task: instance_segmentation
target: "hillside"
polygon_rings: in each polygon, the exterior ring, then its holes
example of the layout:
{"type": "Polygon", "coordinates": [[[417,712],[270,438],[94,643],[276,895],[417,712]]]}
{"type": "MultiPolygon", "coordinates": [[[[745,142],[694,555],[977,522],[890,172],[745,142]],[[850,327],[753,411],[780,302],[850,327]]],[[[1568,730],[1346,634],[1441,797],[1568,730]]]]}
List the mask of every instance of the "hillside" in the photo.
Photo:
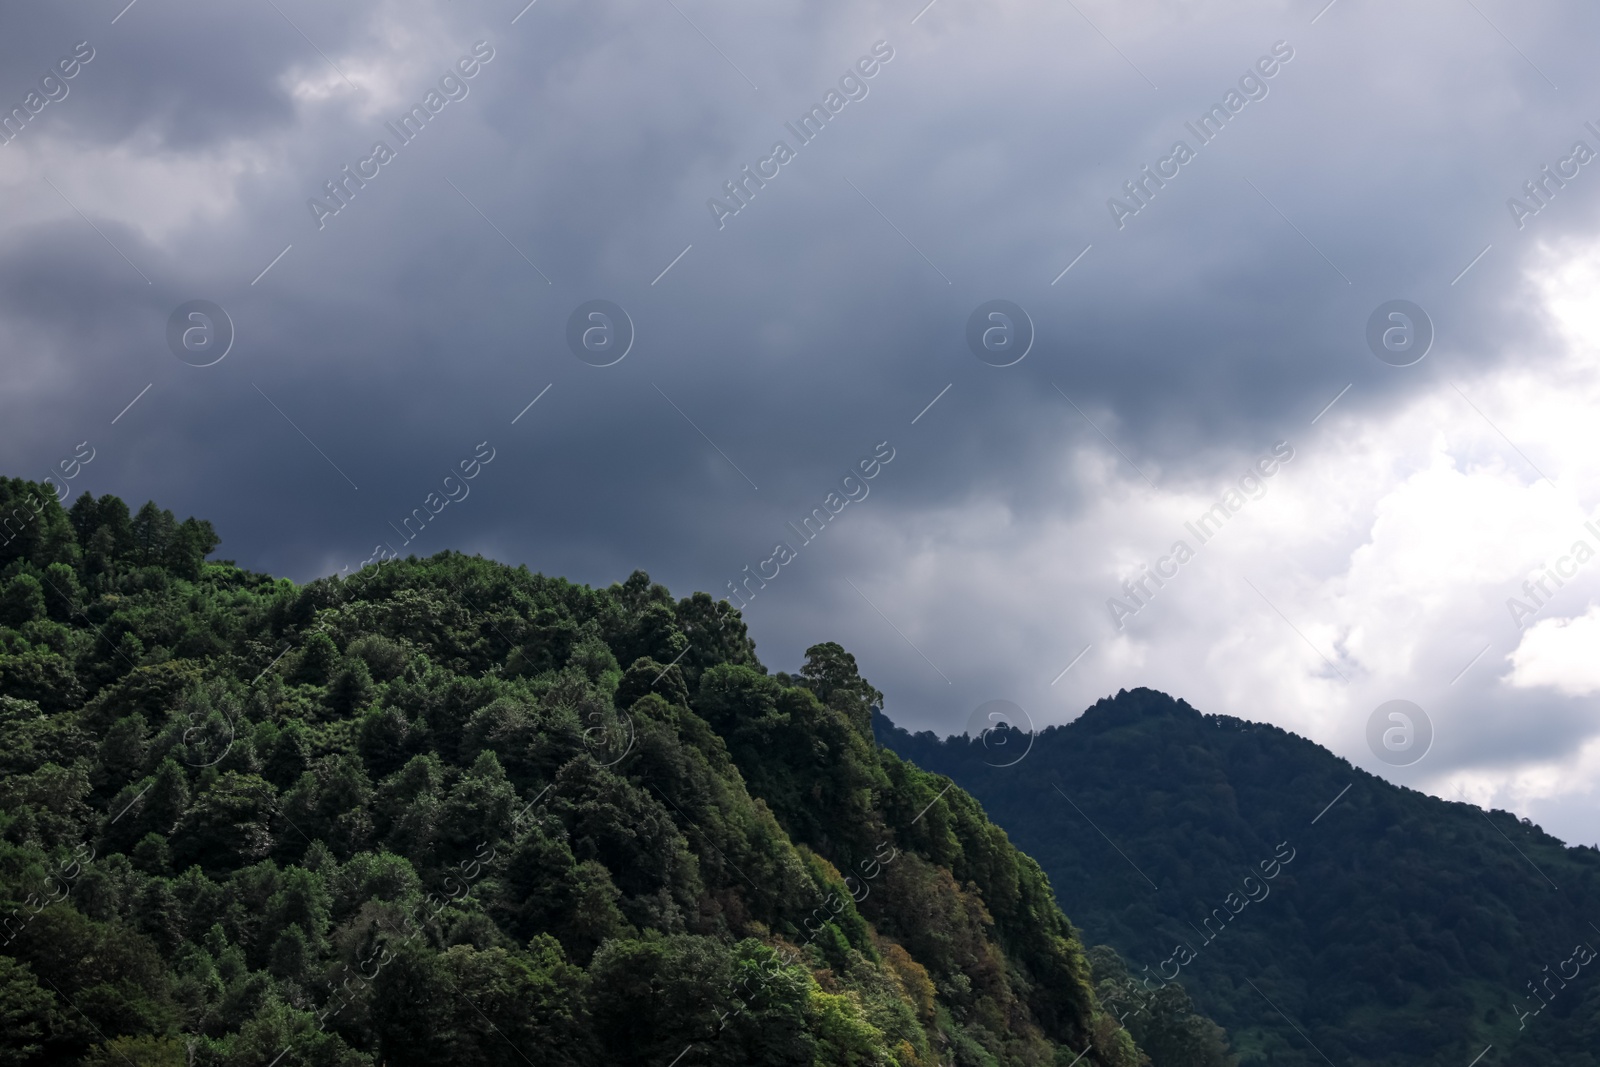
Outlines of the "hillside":
{"type": "Polygon", "coordinates": [[[208,523],[84,494],[65,512],[43,485],[0,479],[0,512],[12,515],[0,562],[0,1064],[365,1065],[376,1064],[905,1065],[1225,1064],[1222,1034],[1173,996],[1139,1011],[1132,1032],[1148,1036],[1153,1061],[1099,999],[1122,997],[1127,983],[1109,949],[1087,954],[1036,863],[1015,850],[966,792],[875,745],[871,709],[882,700],[838,645],[815,645],[797,675],[766,673],[736,612],[702,594],[676,601],[643,573],[603,590],[455,554],[391,561],[302,587],[207,558],[219,541],[208,523]]]}
{"type": "Polygon", "coordinates": [[[1600,1063],[1600,987],[1592,948],[1600,942],[1600,852],[1568,846],[1512,814],[1434,798],[1372,776],[1309,741],[1271,726],[1200,712],[1161,693],[1140,689],[1098,702],[1074,722],[1037,733],[1025,759],[1004,767],[1029,745],[1026,735],[939,739],[928,733],[910,734],[879,717],[878,736],[901,756],[954,779],[1045,869],[1063,906],[1090,938],[1112,944],[1150,986],[1178,976],[1199,1009],[1228,1028],[1245,1065],[1379,1064],[1436,1065],[1552,1064],[1587,1067],[1600,1063]]]}

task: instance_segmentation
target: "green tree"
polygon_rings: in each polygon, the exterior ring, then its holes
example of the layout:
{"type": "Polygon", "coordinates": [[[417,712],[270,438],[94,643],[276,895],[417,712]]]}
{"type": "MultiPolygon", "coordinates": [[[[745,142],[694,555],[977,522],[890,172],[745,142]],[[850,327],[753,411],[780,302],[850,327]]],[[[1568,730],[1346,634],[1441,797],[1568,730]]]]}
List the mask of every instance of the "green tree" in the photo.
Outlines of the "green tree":
{"type": "Polygon", "coordinates": [[[334,673],[328,686],[328,707],[336,717],[347,718],[354,712],[364,708],[372,699],[374,691],[373,681],[367,664],[359,658],[346,657],[334,673]]]}
{"type": "Polygon", "coordinates": [[[176,534],[177,525],[172,512],[161,509],[152,501],[143,505],[132,520],[133,553],[135,562],[140,566],[158,566],[169,562],[169,548],[176,534]]]}
{"type": "Polygon", "coordinates": [[[47,608],[42,586],[38,579],[29,574],[23,573],[15,576],[6,583],[4,590],[0,595],[0,622],[14,629],[47,616],[47,608]]]}
{"type": "Polygon", "coordinates": [[[147,1036],[123,1036],[95,1046],[82,1062],[87,1067],[124,1067],[129,1064],[135,1064],[139,1067],[191,1067],[190,1046],[182,1040],[169,1037],[147,1036]]]}
{"type": "Polygon", "coordinates": [[[1149,988],[1131,978],[1124,963],[1109,946],[1099,945],[1089,951],[1096,991],[1102,1004],[1128,1031],[1155,1067],[1236,1067],[1238,1060],[1229,1049],[1226,1033],[1209,1020],[1197,1013],[1187,993],[1180,984],[1168,983],[1149,988]]]}
{"type": "Polygon", "coordinates": [[[83,598],[83,590],[74,567],[62,562],[54,562],[45,568],[42,587],[49,618],[57,622],[68,622],[79,609],[83,598]]]}
{"type": "Polygon", "coordinates": [[[198,863],[207,870],[226,871],[260,860],[272,852],[275,842],[273,823],[278,811],[278,797],[272,785],[257,775],[230,771],[220,776],[208,789],[196,796],[173,838],[179,864],[198,863]]]}
{"type": "Polygon", "coordinates": [[[4,1067],[19,1067],[32,1061],[41,1049],[40,1039],[47,1031],[54,1008],[54,998],[38,982],[29,966],[8,956],[0,955],[0,1064],[4,1067]]]}
{"type": "Polygon", "coordinates": [[[296,680],[304,684],[323,686],[327,685],[339,660],[339,654],[336,644],[327,633],[317,629],[306,637],[301,650],[299,668],[296,674],[296,680]]]}
{"type": "Polygon", "coordinates": [[[810,646],[806,651],[806,660],[799,673],[802,683],[813,691],[822,703],[846,714],[850,723],[865,736],[871,737],[872,710],[874,706],[882,707],[884,695],[860,676],[855,657],[833,641],[810,646]]]}

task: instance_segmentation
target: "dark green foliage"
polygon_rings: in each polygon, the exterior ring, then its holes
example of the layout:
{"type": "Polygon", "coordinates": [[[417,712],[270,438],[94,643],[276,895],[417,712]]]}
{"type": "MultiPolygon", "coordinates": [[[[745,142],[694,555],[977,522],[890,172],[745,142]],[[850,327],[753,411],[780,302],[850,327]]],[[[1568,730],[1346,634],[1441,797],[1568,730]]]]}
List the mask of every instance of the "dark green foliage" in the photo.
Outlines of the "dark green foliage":
{"type": "Polygon", "coordinates": [[[896,1065],[1067,1065],[1138,1067],[1140,1052],[1100,1007],[1085,954],[1038,867],[1011,847],[969,796],[875,745],[870,710],[883,700],[839,645],[815,645],[797,675],[767,675],[736,611],[701,594],[679,601],[641,572],[604,591],[449,553],[298,587],[205,559],[218,543],[209,524],[86,494],[64,513],[45,487],[0,480],[0,504],[19,514],[0,549],[0,1064],[73,1063],[204,1067],[550,1064],[896,1065]]]}
{"type": "Polygon", "coordinates": [[[1044,867],[1063,906],[1095,942],[1106,942],[1127,958],[1131,977],[1109,958],[1094,960],[1101,1001],[1122,1013],[1154,996],[1152,1012],[1127,1014],[1127,1026],[1156,1065],[1222,1062],[1203,1025],[1181,1024],[1189,1003],[1226,1026],[1245,1067],[1309,1067],[1327,1062],[1460,1067],[1494,1044],[1489,1062],[1600,1066],[1600,960],[1579,970],[1574,945],[1600,945],[1600,853],[1589,847],[1569,848],[1528,822],[1390,785],[1303,739],[1271,726],[1199,713],[1180,701],[1143,688],[1101,701],[1073,723],[1039,733],[1027,758],[1014,766],[996,767],[994,741],[906,733],[879,716],[879,739],[910,760],[952,775],[1044,867]],[[1542,982],[1562,969],[1575,980],[1542,982]]]}
{"type": "Polygon", "coordinates": [[[15,576],[8,582],[0,596],[0,622],[11,628],[19,628],[46,616],[47,610],[43,589],[39,580],[31,575],[23,573],[15,576]]]}
{"type": "Polygon", "coordinates": [[[37,981],[28,965],[8,956],[0,955],[0,1064],[10,1067],[31,1062],[41,1050],[41,1040],[51,1026],[55,1000],[37,981]]]}
{"type": "Polygon", "coordinates": [[[1224,1030],[1197,1013],[1184,987],[1176,983],[1142,985],[1130,976],[1124,963],[1109,946],[1098,945],[1089,952],[1097,994],[1105,1008],[1122,1023],[1155,1065],[1180,1064],[1190,1067],[1234,1067],[1239,1061],[1229,1050],[1224,1030]]]}
{"type": "Polygon", "coordinates": [[[11,573],[13,564],[24,562],[41,569],[57,562],[73,563],[76,545],[75,531],[66,513],[60,508],[53,488],[39,483],[0,477],[0,573],[11,573]]]}

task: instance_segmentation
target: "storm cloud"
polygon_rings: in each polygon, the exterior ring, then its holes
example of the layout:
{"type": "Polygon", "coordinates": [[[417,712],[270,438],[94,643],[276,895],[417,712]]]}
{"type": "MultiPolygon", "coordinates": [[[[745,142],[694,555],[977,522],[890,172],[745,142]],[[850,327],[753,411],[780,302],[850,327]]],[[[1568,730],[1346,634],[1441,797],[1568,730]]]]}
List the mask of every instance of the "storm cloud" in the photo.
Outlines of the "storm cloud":
{"type": "Polygon", "coordinates": [[[745,609],[766,661],[791,669],[814,641],[845,642],[903,726],[953,732],[987,699],[1013,699],[1042,728],[1125,686],[1157,685],[1205,710],[1280,723],[1407,785],[1516,808],[1570,840],[1600,840],[1593,670],[1571,649],[1594,625],[1600,566],[1563,580],[1523,630],[1505,603],[1567,551],[1597,511],[1600,175],[1575,146],[1600,151],[1600,85],[1590,53],[1600,15],[1584,4],[1309,2],[708,4],[354,2],[207,6],[166,0],[70,1],[0,15],[0,106],[23,109],[0,149],[0,346],[7,370],[0,408],[6,474],[43,478],[87,441],[95,455],[67,488],[156,501],[215,522],[225,558],[300,580],[359,567],[380,543],[426,555],[450,547],[601,585],[642,567],[679,594],[727,591],[883,441],[896,457],[745,609]],[[1280,441],[1294,458],[1118,629],[1107,607],[1280,441]],[[1433,750],[1409,768],[1383,762],[1365,740],[1374,708],[1403,697],[1431,715],[1433,750]],[[415,535],[404,519],[484,447],[495,458],[415,535]],[[1377,318],[1397,349],[1369,345],[1373,315],[1396,299],[1421,307],[1425,320],[1377,318]],[[968,336],[1028,341],[1019,361],[973,349],[968,336]],[[177,322],[181,353],[168,341],[174,311],[196,300],[226,313],[177,322]],[[999,299],[1025,313],[968,327],[976,309],[999,299]],[[94,53],[68,81],[58,63],[83,45],[94,53]]]}

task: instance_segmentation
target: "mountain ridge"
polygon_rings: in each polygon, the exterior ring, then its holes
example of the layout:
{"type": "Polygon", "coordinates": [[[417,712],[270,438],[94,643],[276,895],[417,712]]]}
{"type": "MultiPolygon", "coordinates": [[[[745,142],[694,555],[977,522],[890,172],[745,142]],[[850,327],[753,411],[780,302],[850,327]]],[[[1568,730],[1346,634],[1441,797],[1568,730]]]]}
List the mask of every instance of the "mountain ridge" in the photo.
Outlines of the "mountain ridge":
{"type": "Polygon", "coordinates": [[[1205,713],[1161,692],[1134,688],[1097,702],[1078,719],[1031,736],[1015,729],[980,738],[911,734],[881,716],[874,725],[881,743],[964,786],[1049,875],[1060,903],[1090,940],[1111,944],[1146,982],[1167,978],[1176,959],[1195,1006],[1227,1028],[1245,1064],[1321,1064],[1326,1056],[1376,1064],[1468,1062],[1490,1045],[1584,1066],[1594,1061],[1584,1042],[1600,1035],[1600,992],[1585,984],[1545,1001],[1528,995],[1551,961],[1573,960],[1573,942],[1600,942],[1587,918],[1600,903],[1600,851],[1566,844],[1508,812],[1481,810],[1386,782],[1306,739],[1272,725],[1205,713]],[[1282,842],[1296,852],[1259,902],[1249,902],[1247,877],[1266,887],[1262,868],[1282,842]],[[1020,751],[1031,741],[1026,758],[1008,767],[993,753],[1020,751]]]}
{"type": "Polygon", "coordinates": [[[1017,850],[966,792],[896,756],[873,740],[870,708],[883,699],[840,645],[814,644],[797,673],[767,673],[738,613],[701,592],[678,600],[642,572],[602,590],[456,553],[393,560],[301,586],[207,558],[220,542],[208,523],[84,493],[65,511],[46,485],[0,478],[0,510],[33,516],[0,549],[0,1065],[81,1062],[159,1067],[371,1066],[628,1063],[654,1067],[1067,1067],[1172,1067],[1230,1063],[1221,1031],[1169,996],[1125,1026],[1099,1000],[1116,992],[1117,958],[1083,946],[1037,863],[1017,850]]]}

